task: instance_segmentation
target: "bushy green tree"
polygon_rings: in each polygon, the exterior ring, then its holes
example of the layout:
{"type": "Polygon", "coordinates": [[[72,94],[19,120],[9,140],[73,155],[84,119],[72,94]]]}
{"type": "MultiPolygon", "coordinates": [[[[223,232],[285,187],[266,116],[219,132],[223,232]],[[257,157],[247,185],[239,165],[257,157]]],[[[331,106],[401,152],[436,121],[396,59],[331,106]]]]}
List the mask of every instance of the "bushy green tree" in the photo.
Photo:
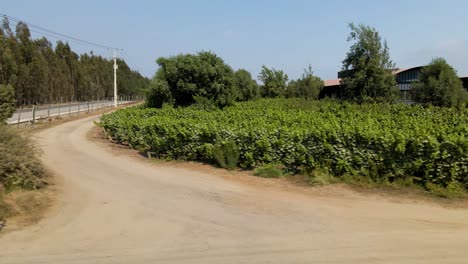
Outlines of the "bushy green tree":
{"type": "Polygon", "coordinates": [[[287,90],[287,97],[292,98],[318,99],[321,90],[323,89],[324,85],[323,81],[318,77],[313,75],[312,67],[309,65],[308,69],[304,70],[302,77],[296,80],[292,80],[288,85],[287,90]]]}
{"type": "MultiPolygon", "coordinates": [[[[157,89],[153,92],[150,91],[150,96],[162,93],[167,93],[166,84],[170,93],[170,97],[176,106],[187,106],[195,103],[195,97],[199,98],[204,97],[219,107],[223,107],[232,103],[236,100],[237,95],[233,83],[233,70],[222,59],[212,52],[203,51],[196,54],[189,54],[179,55],[167,58],[161,57],[156,61],[160,67],[153,81],[154,86],[150,89],[157,89]]],[[[152,102],[157,102],[158,99],[148,98],[148,102],[150,106],[158,106],[162,104],[152,104],[152,102]]]]}
{"type": "Polygon", "coordinates": [[[173,99],[169,87],[168,83],[164,75],[164,71],[161,67],[156,73],[156,74],[151,81],[148,92],[146,98],[146,102],[147,106],[151,107],[160,108],[162,107],[164,103],[173,103],[173,99]]]}
{"type": "Polygon", "coordinates": [[[288,79],[288,75],[283,72],[282,70],[270,69],[265,66],[262,66],[262,70],[258,78],[264,83],[261,87],[261,91],[262,97],[274,98],[277,97],[284,97],[286,92],[287,85],[288,79]]]}
{"type": "Polygon", "coordinates": [[[234,84],[235,88],[238,93],[238,100],[241,101],[246,101],[254,99],[260,97],[260,90],[258,85],[256,81],[254,80],[249,72],[243,69],[238,69],[234,74],[234,84]]]}
{"type": "Polygon", "coordinates": [[[381,39],[380,34],[373,28],[363,25],[356,25],[352,23],[348,26],[352,29],[347,41],[354,41],[343,63],[342,69],[345,75],[341,83],[344,88],[344,96],[346,99],[353,100],[360,102],[369,101],[389,101],[397,99],[398,95],[395,78],[392,72],[396,66],[391,60],[387,43],[381,39]]]}
{"type": "Polygon", "coordinates": [[[4,85],[0,84],[0,125],[8,119],[15,111],[15,105],[16,103],[14,90],[12,86],[10,85],[4,85]]]}
{"type": "Polygon", "coordinates": [[[453,106],[460,107],[466,104],[467,96],[467,91],[463,89],[463,85],[456,72],[443,58],[436,58],[428,65],[421,70],[418,82],[412,85],[412,99],[416,102],[426,104],[431,104],[437,106],[442,106],[449,107],[453,106]]]}

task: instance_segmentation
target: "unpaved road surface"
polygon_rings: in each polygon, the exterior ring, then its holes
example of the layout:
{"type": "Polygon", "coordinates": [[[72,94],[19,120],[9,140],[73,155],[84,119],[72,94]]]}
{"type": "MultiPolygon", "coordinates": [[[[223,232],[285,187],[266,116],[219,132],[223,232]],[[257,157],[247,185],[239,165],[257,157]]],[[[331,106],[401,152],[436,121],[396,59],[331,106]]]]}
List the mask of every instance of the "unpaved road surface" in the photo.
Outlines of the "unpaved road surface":
{"type": "Polygon", "coordinates": [[[117,155],[86,138],[86,133],[94,126],[89,118],[63,124],[41,132],[37,136],[44,153],[44,162],[63,178],[57,206],[38,224],[20,231],[9,232],[0,237],[0,263],[360,263],[468,263],[468,211],[463,209],[450,209],[426,202],[397,202],[350,192],[331,192],[324,194],[306,194],[242,183],[199,171],[159,166],[124,155],[117,155]]]}

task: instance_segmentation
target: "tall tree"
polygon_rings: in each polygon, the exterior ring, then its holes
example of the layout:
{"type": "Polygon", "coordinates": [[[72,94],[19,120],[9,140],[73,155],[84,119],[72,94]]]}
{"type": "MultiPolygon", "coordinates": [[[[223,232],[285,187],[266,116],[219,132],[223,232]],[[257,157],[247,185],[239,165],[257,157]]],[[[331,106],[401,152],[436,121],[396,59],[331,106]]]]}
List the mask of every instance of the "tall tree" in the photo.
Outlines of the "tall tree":
{"type": "Polygon", "coordinates": [[[468,93],[463,87],[463,85],[456,72],[443,58],[436,58],[428,65],[421,70],[418,82],[412,85],[412,99],[416,102],[438,106],[452,107],[450,106],[462,107],[467,103],[468,93]]]}
{"type": "MultiPolygon", "coordinates": [[[[8,19],[4,17],[0,27],[0,84],[11,84],[15,89],[15,95],[18,106],[23,105],[49,103],[60,101],[100,99],[112,97],[113,93],[113,82],[112,61],[92,53],[79,55],[72,50],[68,43],[58,41],[55,47],[45,38],[32,39],[28,26],[20,21],[16,26],[15,35],[11,30],[8,19]]],[[[118,61],[121,68],[118,75],[119,91],[120,96],[137,95],[142,95],[150,80],[128,67],[123,60],[118,61]]]]}
{"type": "Polygon", "coordinates": [[[356,25],[352,23],[348,27],[352,30],[347,40],[354,42],[351,47],[344,60],[342,69],[345,76],[342,80],[341,83],[345,91],[344,95],[346,99],[353,100],[360,102],[367,101],[387,101],[397,99],[398,95],[395,78],[392,73],[395,67],[394,63],[390,59],[389,49],[386,41],[383,41],[376,29],[363,25],[356,25]]]}
{"type": "MultiPolygon", "coordinates": [[[[154,80],[152,89],[156,89],[158,91],[149,93],[155,95],[161,92],[167,93],[166,85],[170,92],[175,104],[179,106],[187,106],[196,102],[195,98],[204,98],[216,105],[222,107],[230,104],[236,100],[236,95],[233,84],[233,70],[222,59],[212,52],[203,51],[196,54],[185,54],[167,58],[161,57],[157,61],[160,67],[156,75],[156,80],[154,80]]],[[[149,103],[158,101],[148,98],[149,103]]],[[[159,104],[152,106],[158,106],[159,104]]]]}
{"type": "Polygon", "coordinates": [[[0,125],[8,119],[14,113],[15,109],[16,100],[15,99],[14,90],[12,86],[10,85],[6,85],[0,84],[0,125]]]}
{"type": "Polygon", "coordinates": [[[324,86],[323,81],[318,77],[313,75],[313,71],[311,65],[309,65],[308,69],[305,69],[303,74],[301,78],[292,81],[288,84],[287,93],[287,97],[295,97],[309,99],[318,99],[320,92],[324,86]]]}
{"type": "Polygon", "coordinates": [[[254,99],[260,97],[260,90],[258,85],[256,81],[254,80],[249,72],[243,69],[240,69],[235,72],[234,73],[234,82],[235,90],[237,91],[238,95],[238,100],[241,101],[246,101],[254,99]]]}
{"type": "Polygon", "coordinates": [[[281,97],[285,96],[287,85],[288,79],[288,75],[283,72],[282,70],[270,69],[265,66],[262,66],[262,70],[258,78],[264,83],[261,87],[261,92],[263,97],[273,98],[277,97],[281,97]]]}

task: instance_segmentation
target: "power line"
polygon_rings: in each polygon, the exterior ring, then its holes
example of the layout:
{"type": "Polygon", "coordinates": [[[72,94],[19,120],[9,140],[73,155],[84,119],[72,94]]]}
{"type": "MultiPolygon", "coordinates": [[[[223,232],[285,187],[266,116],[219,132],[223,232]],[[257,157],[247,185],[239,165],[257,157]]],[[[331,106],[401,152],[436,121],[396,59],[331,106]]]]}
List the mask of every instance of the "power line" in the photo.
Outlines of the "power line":
{"type": "Polygon", "coordinates": [[[40,34],[46,35],[50,37],[53,37],[59,39],[65,39],[68,41],[92,46],[106,49],[119,50],[119,49],[114,47],[103,45],[97,43],[91,42],[74,37],[65,34],[59,33],[49,29],[39,26],[33,24],[17,18],[1,13],[0,14],[0,15],[9,19],[17,23],[21,22],[25,24],[31,28],[33,28],[43,32],[39,32],[31,30],[30,31],[40,34]]]}
{"type": "Polygon", "coordinates": [[[141,74],[142,74],[141,69],[139,67],[135,67],[135,64],[131,63],[132,62],[128,59],[129,55],[126,52],[126,51],[122,49],[120,53],[122,56],[122,57],[127,64],[132,68],[130,69],[136,70],[141,74]]]}

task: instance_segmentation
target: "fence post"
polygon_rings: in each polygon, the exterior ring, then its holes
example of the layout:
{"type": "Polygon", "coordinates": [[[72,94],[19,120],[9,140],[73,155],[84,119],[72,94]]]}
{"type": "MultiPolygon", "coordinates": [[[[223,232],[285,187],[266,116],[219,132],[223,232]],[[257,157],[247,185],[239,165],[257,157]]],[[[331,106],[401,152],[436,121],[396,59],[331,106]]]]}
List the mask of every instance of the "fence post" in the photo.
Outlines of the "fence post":
{"type": "Polygon", "coordinates": [[[69,118],[71,115],[71,104],[72,104],[70,101],[68,107],[69,105],[69,112],[68,110],[69,114],[69,118]]]}
{"type": "Polygon", "coordinates": [[[49,102],[48,108],[47,117],[48,121],[50,118],[50,107],[51,107],[49,102]]]}
{"type": "Polygon", "coordinates": [[[36,107],[37,106],[33,105],[32,112],[32,123],[34,126],[35,121],[36,107]]]}
{"type": "Polygon", "coordinates": [[[21,119],[22,106],[20,106],[20,110],[18,116],[18,120],[17,125],[19,128],[21,119]]]}
{"type": "Polygon", "coordinates": [[[61,111],[61,98],[60,101],[58,103],[58,117],[60,117],[61,111]]]}
{"type": "Polygon", "coordinates": [[[78,115],[79,117],[80,112],[80,108],[81,102],[79,102],[78,105],[78,113],[77,111],[78,115]]]}

